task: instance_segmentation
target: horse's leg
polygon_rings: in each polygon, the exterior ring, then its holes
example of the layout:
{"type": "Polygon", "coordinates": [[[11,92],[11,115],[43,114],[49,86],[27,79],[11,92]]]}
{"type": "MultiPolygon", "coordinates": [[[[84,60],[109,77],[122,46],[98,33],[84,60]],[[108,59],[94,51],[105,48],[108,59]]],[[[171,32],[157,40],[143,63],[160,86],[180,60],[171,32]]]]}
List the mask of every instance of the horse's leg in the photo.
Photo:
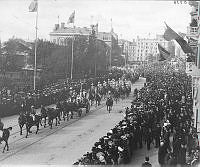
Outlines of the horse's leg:
{"type": "Polygon", "coordinates": [[[22,135],[22,127],[24,126],[20,125],[19,124],[20,130],[20,135],[22,135]]]}
{"type": "Polygon", "coordinates": [[[73,111],[71,111],[71,119],[73,119],[73,111]]]}
{"type": "Polygon", "coordinates": [[[5,145],[2,152],[3,154],[5,151],[5,149],[7,145],[6,146],[6,142],[5,140],[5,145]]]}
{"type": "Polygon", "coordinates": [[[56,118],[56,125],[57,127],[57,122],[58,120],[56,116],[55,120],[56,118]]]}
{"type": "Polygon", "coordinates": [[[34,123],[28,125],[28,132],[31,133],[33,132],[30,130],[33,125],[33,124],[34,123]]]}
{"type": "Polygon", "coordinates": [[[65,122],[65,118],[66,114],[65,111],[63,111],[63,119],[65,122]]]}
{"type": "Polygon", "coordinates": [[[7,151],[9,151],[8,140],[6,141],[7,151]]]}
{"type": "Polygon", "coordinates": [[[49,123],[50,129],[52,129],[53,120],[52,119],[51,121],[49,117],[49,123]]]}
{"type": "Polygon", "coordinates": [[[44,119],[44,129],[46,126],[46,116],[44,119]]]}
{"type": "Polygon", "coordinates": [[[53,122],[53,118],[51,121],[50,119],[50,128],[52,129],[53,122]]]}
{"type": "Polygon", "coordinates": [[[40,126],[42,126],[42,118],[41,116],[40,122],[40,126]]]}
{"type": "Polygon", "coordinates": [[[60,124],[60,120],[59,117],[57,122],[59,123],[57,124],[60,124]]]}
{"type": "Polygon", "coordinates": [[[37,134],[39,130],[39,121],[37,124],[37,128],[36,133],[37,134]]]}
{"type": "Polygon", "coordinates": [[[60,122],[61,120],[61,112],[59,112],[59,116],[58,117],[60,122]]]}
{"type": "Polygon", "coordinates": [[[26,139],[28,137],[28,133],[30,130],[27,124],[26,125],[26,139]]]}

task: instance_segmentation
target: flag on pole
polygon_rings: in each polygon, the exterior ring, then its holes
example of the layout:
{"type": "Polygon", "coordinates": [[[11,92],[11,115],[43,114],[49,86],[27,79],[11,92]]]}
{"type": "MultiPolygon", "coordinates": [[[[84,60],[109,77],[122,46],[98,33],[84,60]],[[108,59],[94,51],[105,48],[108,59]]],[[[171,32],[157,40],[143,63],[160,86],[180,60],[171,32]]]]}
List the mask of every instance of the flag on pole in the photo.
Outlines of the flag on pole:
{"type": "Polygon", "coordinates": [[[186,53],[194,53],[192,49],[189,45],[183,38],[179,36],[179,37],[175,39],[177,42],[181,47],[185,54],[186,53]]]}
{"type": "Polygon", "coordinates": [[[178,41],[177,42],[181,47],[185,54],[186,53],[194,53],[192,49],[184,39],[173,30],[165,23],[167,28],[165,31],[164,35],[164,39],[168,41],[174,40],[178,41]]]}
{"type": "Polygon", "coordinates": [[[158,61],[163,61],[170,57],[170,53],[164,48],[159,44],[158,45],[158,49],[160,54],[159,57],[158,61]]]}
{"type": "Polygon", "coordinates": [[[164,35],[164,39],[168,41],[170,41],[179,37],[179,35],[173,30],[165,23],[165,24],[167,28],[165,31],[164,35]]]}
{"type": "Polygon", "coordinates": [[[37,0],[33,0],[29,6],[29,12],[37,12],[38,7],[38,3],[37,0]]]}
{"type": "Polygon", "coordinates": [[[75,15],[75,10],[70,16],[68,20],[67,24],[72,23],[74,23],[75,15]]]}

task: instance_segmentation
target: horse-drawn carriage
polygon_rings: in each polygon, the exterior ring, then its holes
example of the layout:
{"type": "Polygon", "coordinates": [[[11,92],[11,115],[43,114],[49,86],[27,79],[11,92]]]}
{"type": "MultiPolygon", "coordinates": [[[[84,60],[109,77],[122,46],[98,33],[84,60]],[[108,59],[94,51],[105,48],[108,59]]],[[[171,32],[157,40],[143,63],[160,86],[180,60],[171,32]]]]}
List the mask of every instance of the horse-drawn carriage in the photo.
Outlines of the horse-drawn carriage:
{"type": "Polygon", "coordinates": [[[88,99],[84,99],[82,100],[81,100],[77,102],[69,102],[64,106],[64,110],[68,112],[71,112],[71,118],[73,118],[74,112],[79,114],[77,115],[80,117],[81,117],[83,109],[85,108],[87,114],[90,110],[90,104],[88,99]]]}

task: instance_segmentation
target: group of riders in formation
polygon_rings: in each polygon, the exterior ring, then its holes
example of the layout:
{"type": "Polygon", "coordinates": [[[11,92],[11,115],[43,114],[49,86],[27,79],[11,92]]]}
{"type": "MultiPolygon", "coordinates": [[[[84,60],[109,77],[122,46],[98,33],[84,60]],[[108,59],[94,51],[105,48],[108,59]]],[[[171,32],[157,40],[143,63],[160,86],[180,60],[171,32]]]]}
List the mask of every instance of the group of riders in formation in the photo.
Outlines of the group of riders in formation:
{"type": "MultiPolygon", "coordinates": [[[[26,138],[29,133],[33,133],[30,130],[32,126],[37,126],[36,135],[39,129],[39,126],[43,126],[46,127],[47,121],[51,129],[53,124],[53,120],[56,120],[56,125],[60,124],[61,118],[69,120],[69,119],[73,119],[75,113],[80,117],[85,107],[86,114],[90,111],[90,107],[94,105],[97,106],[101,105],[101,99],[106,100],[106,104],[109,114],[112,109],[113,103],[115,100],[116,104],[121,96],[122,99],[128,96],[131,91],[131,87],[129,82],[125,80],[125,81],[119,79],[115,81],[114,79],[110,80],[108,79],[107,81],[99,82],[96,85],[92,83],[89,89],[84,89],[81,85],[77,90],[77,85],[71,86],[68,92],[66,92],[64,99],[60,100],[61,98],[57,97],[57,103],[50,106],[46,106],[42,103],[39,110],[32,104],[25,101],[24,100],[20,106],[20,109],[18,121],[20,129],[20,135],[22,135],[22,129],[25,125],[26,129],[26,138]]],[[[0,141],[4,140],[3,131],[4,124],[0,119],[0,141]]]]}

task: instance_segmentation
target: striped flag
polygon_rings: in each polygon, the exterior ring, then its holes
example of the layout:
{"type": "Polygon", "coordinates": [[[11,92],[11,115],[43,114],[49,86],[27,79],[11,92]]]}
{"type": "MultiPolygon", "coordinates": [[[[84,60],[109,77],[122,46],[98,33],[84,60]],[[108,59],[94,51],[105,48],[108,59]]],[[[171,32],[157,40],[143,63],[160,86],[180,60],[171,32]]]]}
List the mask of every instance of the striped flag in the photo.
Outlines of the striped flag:
{"type": "Polygon", "coordinates": [[[183,38],[179,36],[179,37],[175,39],[177,42],[181,47],[185,54],[186,53],[194,53],[192,49],[189,45],[183,38]]]}
{"type": "Polygon", "coordinates": [[[37,0],[33,0],[29,6],[29,12],[37,12],[38,8],[38,4],[37,0]]]}
{"type": "Polygon", "coordinates": [[[159,44],[158,45],[158,49],[160,54],[159,58],[159,62],[160,61],[168,60],[166,59],[170,57],[170,53],[164,48],[159,44]]]}
{"type": "Polygon", "coordinates": [[[67,24],[72,23],[74,23],[75,15],[75,10],[70,16],[68,20],[67,24]]]}
{"type": "Polygon", "coordinates": [[[177,42],[181,47],[185,54],[186,53],[194,53],[192,49],[184,39],[173,30],[165,23],[167,28],[165,31],[164,35],[164,39],[168,41],[174,40],[178,41],[177,42]]]}
{"type": "Polygon", "coordinates": [[[164,36],[163,36],[165,40],[170,41],[175,39],[179,37],[179,35],[173,30],[165,23],[165,24],[167,28],[164,33],[164,36]]]}

